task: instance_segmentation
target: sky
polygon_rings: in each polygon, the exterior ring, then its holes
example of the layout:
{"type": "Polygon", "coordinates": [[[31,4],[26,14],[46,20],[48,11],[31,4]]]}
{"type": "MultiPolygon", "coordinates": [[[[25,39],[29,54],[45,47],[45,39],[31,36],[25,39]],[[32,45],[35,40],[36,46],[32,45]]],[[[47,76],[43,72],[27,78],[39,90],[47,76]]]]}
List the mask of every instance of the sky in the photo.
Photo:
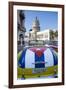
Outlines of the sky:
{"type": "Polygon", "coordinates": [[[39,18],[40,26],[40,30],[51,29],[58,29],[58,13],[54,11],[55,12],[51,11],[36,11],[32,10],[34,11],[28,10],[26,10],[24,11],[25,15],[25,23],[26,31],[30,31],[28,30],[32,29],[32,23],[35,19],[37,15],[38,20],[39,18]]]}

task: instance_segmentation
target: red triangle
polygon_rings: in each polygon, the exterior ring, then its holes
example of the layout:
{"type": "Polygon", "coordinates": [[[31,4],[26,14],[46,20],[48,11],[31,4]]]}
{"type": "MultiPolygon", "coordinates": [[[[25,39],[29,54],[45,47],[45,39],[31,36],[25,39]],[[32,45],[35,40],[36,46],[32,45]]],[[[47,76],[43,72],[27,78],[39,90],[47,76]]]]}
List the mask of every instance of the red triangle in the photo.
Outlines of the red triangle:
{"type": "Polygon", "coordinates": [[[41,50],[36,50],[35,54],[36,52],[36,55],[40,57],[43,53],[41,50]]]}
{"type": "Polygon", "coordinates": [[[47,48],[39,48],[39,51],[38,48],[30,48],[30,50],[34,52],[35,54],[36,52],[36,55],[40,57],[46,49],[47,48]]]}

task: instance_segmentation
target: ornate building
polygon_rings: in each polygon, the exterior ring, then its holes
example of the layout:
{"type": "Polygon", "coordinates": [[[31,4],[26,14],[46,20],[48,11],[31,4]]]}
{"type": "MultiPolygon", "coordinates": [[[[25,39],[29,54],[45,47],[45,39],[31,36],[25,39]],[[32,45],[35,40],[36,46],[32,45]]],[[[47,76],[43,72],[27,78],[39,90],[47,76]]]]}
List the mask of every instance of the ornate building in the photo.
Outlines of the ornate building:
{"type": "Polygon", "coordinates": [[[25,37],[26,35],[25,40],[25,41],[29,42],[36,41],[36,40],[39,41],[43,41],[45,43],[53,43],[58,41],[58,31],[54,29],[50,29],[40,30],[40,24],[38,18],[36,17],[33,22],[32,25],[32,29],[29,29],[31,30],[27,33],[26,31],[25,37]]]}
{"type": "Polygon", "coordinates": [[[37,32],[41,31],[40,30],[40,24],[38,18],[36,17],[32,24],[32,31],[29,32],[29,39],[32,40],[37,40],[37,32]]]}
{"type": "Polygon", "coordinates": [[[18,10],[17,13],[17,27],[18,25],[17,30],[17,40],[18,46],[18,50],[19,52],[24,45],[24,38],[26,30],[25,25],[25,18],[24,11],[20,10],[18,10]]]}
{"type": "Polygon", "coordinates": [[[53,40],[57,41],[58,39],[58,35],[56,34],[58,34],[57,30],[48,29],[44,30],[40,30],[40,24],[38,19],[37,16],[33,22],[32,27],[32,31],[29,32],[29,34],[30,38],[28,39],[33,40],[44,40],[44,41],[46,40],[51,41],[55,41],[53,40]]]}

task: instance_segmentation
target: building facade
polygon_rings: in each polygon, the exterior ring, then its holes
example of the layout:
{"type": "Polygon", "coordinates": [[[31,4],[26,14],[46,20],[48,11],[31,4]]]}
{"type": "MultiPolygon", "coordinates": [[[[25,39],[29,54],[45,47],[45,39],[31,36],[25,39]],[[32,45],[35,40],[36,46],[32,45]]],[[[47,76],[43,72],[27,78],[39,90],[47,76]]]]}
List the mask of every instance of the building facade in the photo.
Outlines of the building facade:
{"type": "Polygon", "coordinates": [[[20,10],[18,10],[17,13],[17,39],[18,51],[20,51],[24,45],[24,38],[26,30],[25,25],[25,18],[24,11],[20,10]]]}
{"type": "Polygon", "coordinates": [[[38,18],[36,17],[32,24],[32,31],[29,32],[29,36],[30,40],[37,40],[37,32],[40,32],[40,24],[38,18]]]}
{"type": "Polygon", "coordinates": [[[32,27],[31,32],[30,30],[27,34],[26,32],[26,37],[24,38],[28,41],[37,40],[50,41],[58,41],[58,31],[56,30],[47,29],[43,30],[40,30],[40,23],[37,17],[36,17],[32,24],[32,27]]]}
{"type": "Polygon", "coordinates": [[[44,40],[49,41],[58,41],[58,36],[54,33],[58,32],[55,30],[55,31],[50,29],[47,29],[43,30],[41,32],[37,32],[37,40],[43,40],[46,41],[44,40]]]}

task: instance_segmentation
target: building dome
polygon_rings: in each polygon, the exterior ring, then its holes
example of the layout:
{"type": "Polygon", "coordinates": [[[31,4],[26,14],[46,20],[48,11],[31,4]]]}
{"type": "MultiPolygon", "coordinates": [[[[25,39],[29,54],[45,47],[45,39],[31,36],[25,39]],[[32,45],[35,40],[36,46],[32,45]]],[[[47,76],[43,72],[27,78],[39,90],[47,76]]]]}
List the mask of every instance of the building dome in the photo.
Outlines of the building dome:
{"type": "Polygon", "coordinates": [[[32,24],[32,30],[37,31],[41,30],[40,29],[40,24],[38,18],[36,17],[32,24]]]}
{"type": "Polygon", "coordinates": [[[39,25],[39,21],[37,17],[36,17],[34,21],[33,22],[32,26],[34,27],[38,27],[39,25]]]}

